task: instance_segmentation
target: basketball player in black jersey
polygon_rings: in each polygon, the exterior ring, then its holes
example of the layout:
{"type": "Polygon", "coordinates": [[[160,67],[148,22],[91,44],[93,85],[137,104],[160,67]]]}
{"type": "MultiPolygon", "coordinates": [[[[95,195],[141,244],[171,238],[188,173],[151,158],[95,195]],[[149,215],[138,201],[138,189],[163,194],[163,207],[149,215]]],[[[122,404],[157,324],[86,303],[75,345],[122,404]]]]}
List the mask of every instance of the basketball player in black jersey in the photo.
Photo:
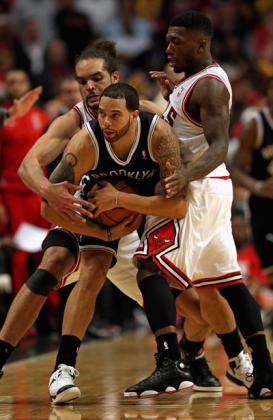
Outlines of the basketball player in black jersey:
{"type": "Polygon", "coordinates": [[[232,176],[235,184],[244,188],[250,192],[249,202],[249,206],[253,239],[255,247],[260,258],[265,273],[273,284],[273,221],[272,217],[273,211],[273,80],[271,79],[268,84],[267,93],[267,105],[260,110],[248,110],[249,116],[248,121],[244,125],[240,137],[240,143],[233,162],[232,169],[232,176]]]}
{"type": "MultiPolygon", "coordinates": [[[[137,196],[134,208],[136,212],[160,217],[183,218],[187,209],[187,203],[179,195],[170,199],[153,195],[153,191],[160,178],[167,175],[166,162],[171,159],[175,168],[181,168],[180,146],[170,126],[156,115],[139,112],[138,95],[134,88],[127,84],[117,83],[106,88],[102,94],[99,107],[98,121],[92,121],[71,139],[60,163],[50,177],[51,182],[57,182],[69,181],[74,184],[78,184],[83,178],[84,187],[83,191],[85,196],[100,179],[115,178],[121,178],[131,180],[142,195],[137,196]]],[[[85,227],[81,222],[70,223],[63,220],[45,201],[42,206],[44,217],[53,223],[61,224],[65,228],[81,234],[80,245],[82,252],[82,262],[80,276],[77,285],[79,292],[78,297],[74,296],[74,305],[66,316],[70,334],[81,340],[91,319],[90,302],[90,290],[96,290],[95,297],[102,285],[108,270],[115,261],[117,246],[117,241],[101,241],[93,237],[82,235],[85,227]],[[99,265],[101,275],[96,278],[90,275],[90,265],[99,265]],[[85,295],[81,293],[81,289],[86,291],[85,295]]],[[[152,392],[163,392],[171,385],[176,391],[192,386],[191,375],[180,368],[182,362],[176,335],[176,314],[174,301],[167,283],[163,276],[161,281],[166,282],[165,293],[169,293],[172,300],[170,305],[161,309],[157,314],[160,325],[164,323],[164,340],[157,327],[152,329],[156,334],[159,353],[159,357],[164,356],[160,363],[167,367],[165,381],[152,392]],[[169,339],[172,344],[168,351],[163,351],[169,344],[169,339]]],[[[59,377],[53,374],[50,380],[49,389],[53,395],[55,384],[59,377]]],[[[155,290],[154,303],[157,308],[161,307],[161,295],[157,296],[155,290]]],[[[146,293],[143,293],[144,307],[146,293]]],[[[149,319],[149,307],[147,314],[149,319]]]]}

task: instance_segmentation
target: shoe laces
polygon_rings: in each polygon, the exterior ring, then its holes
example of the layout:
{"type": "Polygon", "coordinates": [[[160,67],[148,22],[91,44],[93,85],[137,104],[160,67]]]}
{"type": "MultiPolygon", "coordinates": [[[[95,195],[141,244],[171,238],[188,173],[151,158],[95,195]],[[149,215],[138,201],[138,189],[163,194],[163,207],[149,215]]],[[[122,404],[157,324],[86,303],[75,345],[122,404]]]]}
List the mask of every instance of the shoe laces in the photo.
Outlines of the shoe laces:
{"type": "Polygon", "coordinates": [[[248,353],[244,351],[241,351],[238,356],[229,360],[235,362],[235,369],[240,375],[245,377],[249,380],[254,377],[253,376],[253,366],[250,357],[248,353]]]}
{"type": "Polygon", "coordinates": [[[74,367],[62,364],[60,365],[59,365],[57,370],[56,371],[54,375],[55,380],[56,379],[62,375],[65,376],[69,376],[73,378],[78,377],[79,375],[79,371],[75,368],[74,367]]]}

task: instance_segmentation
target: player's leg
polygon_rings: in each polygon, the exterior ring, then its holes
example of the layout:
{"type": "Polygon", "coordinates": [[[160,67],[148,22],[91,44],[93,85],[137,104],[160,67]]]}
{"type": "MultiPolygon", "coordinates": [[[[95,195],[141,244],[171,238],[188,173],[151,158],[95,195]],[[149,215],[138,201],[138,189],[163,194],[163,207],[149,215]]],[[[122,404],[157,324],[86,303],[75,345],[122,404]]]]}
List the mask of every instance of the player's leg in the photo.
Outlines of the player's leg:
{"type": "Polygon", "coordinates": [[[74,381],[75,377],[78,376],[78,372],[75,368],[78,351],[86,331],[93,317],[97,296],[104,283],[108,269],[110,268],[115,250],[113,253],[108,250],[88,248],[81,251],[81,256],[80,277],[70,294],[66,304],[63,321],[62,334],[54,369],[49,381],[49,394],[55,404],[61,404],[68,403],[81,395],[79,388],[75,386],[74,381]]]}
{"type": "Polygon", "coordinates": [[[182,361],[176,333],[176,312],[174,299],[168,284],[164,277],[158,273],[157,267],[150,261],[144,261],[138,273],[138,279],[139,285],[143,298],[145,312],[152,331],[155,336],[157,345],[156,362],[156,369],[152,374],[143,380],[127,389],[124,393],[124,397],[141,397],[155,395],[162,393],[175,392],[192,386],[191,376],[189,372],[185,370],[185,365],[182,361]]]}
{"type": "Polygon", "coordinates": [[[200,308],[200,304],[197,293],[193,288],[190,288],[181,293],[176,289],[177,293],[176,302],[177,313],[185,316],[183,335],[179,343],[184,359],[189,367],[194,383],[193,390],[201,392],[217,392],[222,391],[222,386],[218,379],[212,374],[205,358],[204,345],[205,339],[211,331],[211,327],[205,322],[201,316],[200,308]]]}
{"type": "MultiPolygon", "coordinates": [[[[222,289],[221,294],[227,301],[232,309],[239,329],[251,351],[254,369],[254,378],[253,387],[248,385],[250,398],[256,398],[273,397],[273,373],[270,355],[267,346],[259,306],[243,282],[228,282],[222,289]]],[[[237,271],[236,266],[238,266],[236,256],[236,250],[231,230],[230,223],[223,225],[223,233],[216,240],[213,245],[212,254],[216,256],[216,260],[227,270],[232,274],[237,271]],[[219,247],[219,240],[221,240],[221,250],[219,247]]],[[[237,379],[234,369],[234,363],[230,362],[228,369],[228,375],[230,379],[237,379]]]]}
{"type": "Polygon", "coordinates": [[[271,358],[267,345],[260,309],[256,301],[244,284],[224,287],[221,293],[229,303],[232,309],[236,319],[236,321],[241,333],[250,349],[254,368],[254,382],[249,391],[249,397],[254,399],[258,398],[273,397],[273,372],[271,358]]]}
{"type": "Polygon", "coordinates": [[[3,326],[0,333],[0,367],[1,369],[21,339],[36,320],[42,307],[46,301],[48,293],[57,285],[62,278],[73,266],[76,260],[76,256],[78,251],[76,242],[71,235],[61,229],[57,229],[49,232],[48,236],[44,242],[44,252],[42,260],[39,266],[22,287],[16,296],[12,303],[3,326]]]}

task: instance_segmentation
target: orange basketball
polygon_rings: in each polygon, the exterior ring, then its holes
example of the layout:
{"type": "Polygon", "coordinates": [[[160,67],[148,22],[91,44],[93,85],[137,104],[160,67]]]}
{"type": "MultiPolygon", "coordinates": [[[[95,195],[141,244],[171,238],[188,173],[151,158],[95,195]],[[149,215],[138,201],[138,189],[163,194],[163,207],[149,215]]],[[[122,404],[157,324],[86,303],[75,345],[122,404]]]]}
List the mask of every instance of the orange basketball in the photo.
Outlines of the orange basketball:
{"type": "MultiPolygon", "coordinates": [[[[133,215],[136,216],[139,214],[136,212],[119,207],[103,212],[95,220],[100,224],[108,227],[112,227],[120,222],[125,218],[133,215]]],[[[128,181],[124,179],[112,180],[107,179],[107,181],[111,183],[117,190],[122,191],[128,193],[136,193],[135,189],[128,181]]]]}

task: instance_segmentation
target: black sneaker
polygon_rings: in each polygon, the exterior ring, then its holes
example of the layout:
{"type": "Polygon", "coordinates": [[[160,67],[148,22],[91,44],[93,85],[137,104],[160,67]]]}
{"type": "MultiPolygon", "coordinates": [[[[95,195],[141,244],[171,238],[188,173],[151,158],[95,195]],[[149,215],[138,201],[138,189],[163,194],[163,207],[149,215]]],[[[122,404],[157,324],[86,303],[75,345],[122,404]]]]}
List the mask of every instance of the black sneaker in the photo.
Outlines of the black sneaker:
{"type": "Polygon", "coordinates": [[[144,397],[155,396],[161,393],[171,393],[179,391],[183,389],[192,387],[193,386],[191,375],[182,360],[174,361],[169,357],[169,353],[167,351],[163,351],[155,354],[156,362],[156,368],[151,375],[138,383],[126,389],[124,393],[124,397],[144,397]]]}
{"type": "Polygon", "coordinates": [[[251,399],[273,399],[273,369],[269,370],[270,371],[264,370],[258,370],[254,369],[254,378],[252,386],[249,388],[248,393],[248,398],[251,399]]]}
{"type": "Polygon", "coordinates": [[[186,362],[188,365],[194,382],[193,389],[194,391],[205,392],[220,392],[224,389],[218,379],[214,376],[210,370],[204,355],[203,353],[195,358],[186,357],[186,362]]]}

